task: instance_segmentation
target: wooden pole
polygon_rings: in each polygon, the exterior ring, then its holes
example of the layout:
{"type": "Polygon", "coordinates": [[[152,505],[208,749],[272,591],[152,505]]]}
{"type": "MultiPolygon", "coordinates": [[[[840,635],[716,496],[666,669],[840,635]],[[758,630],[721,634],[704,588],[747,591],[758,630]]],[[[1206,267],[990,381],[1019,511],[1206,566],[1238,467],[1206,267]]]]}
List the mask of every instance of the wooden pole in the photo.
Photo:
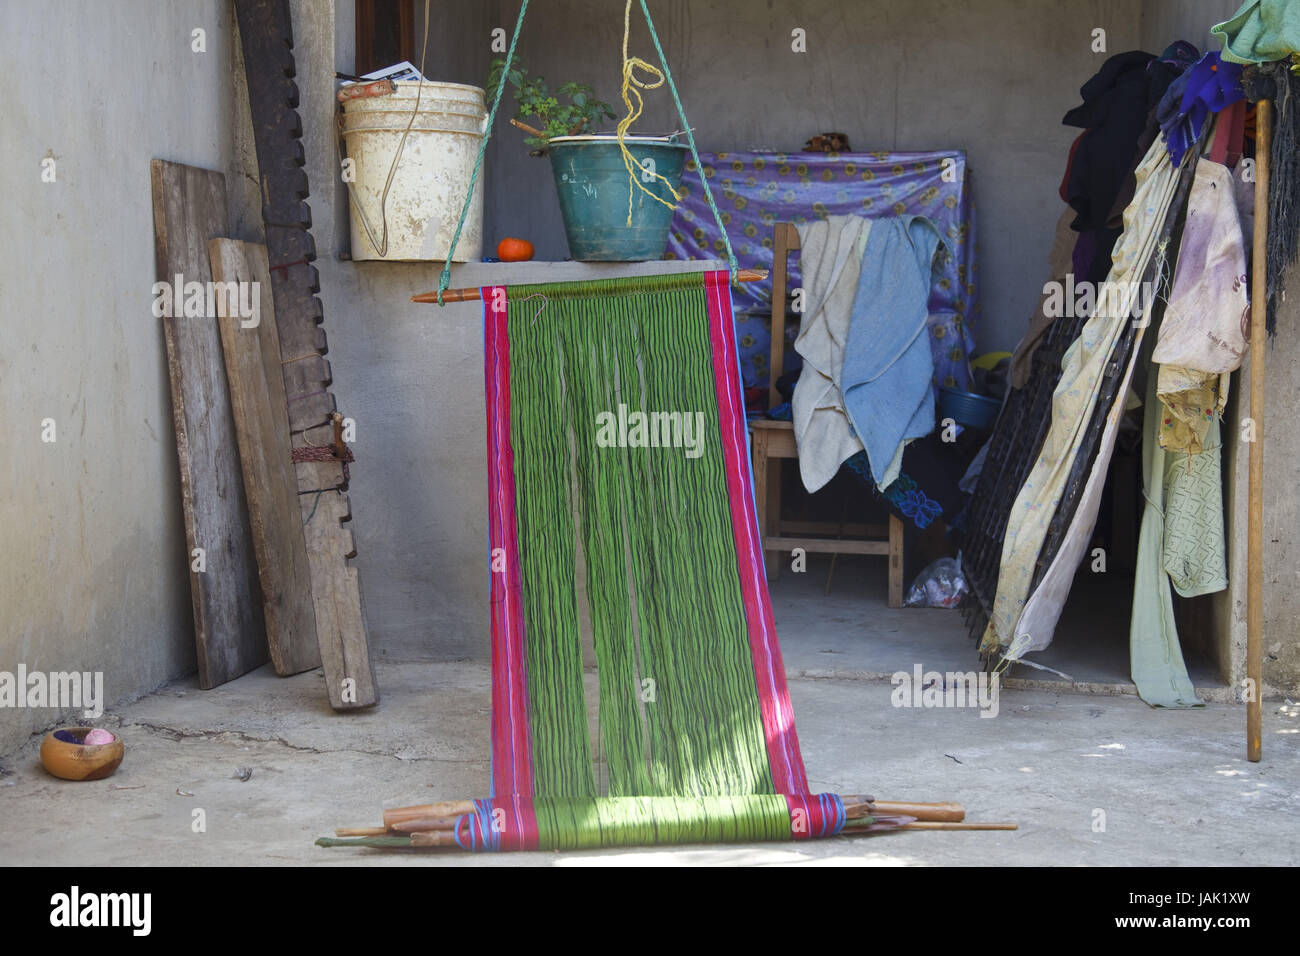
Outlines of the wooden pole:
{"type": "Polygon", "coordinates": [[[1247,635],[1246,673],[1247,679],[1247,756],[1249,761],[1259,762],[1262,751],[1262,641],[1263,619],[1262,594],[1263,568],[1262,552],[1263,536],[1263,441],[1264,437],[1267,292],[1267,251],[1272,105],[1268,99],[1260,99],[1256,107],[1256,168],[1253,249],[1250,356],[1250,416],[1253,426],[1249,451],[1248,494],[1247,635]]]}
{"type": "MultiPolygon", "coordinates": [[[[443,294],[443,303],[471,301],[481,299],[481,292],[480,288],[447,289],[443,294]]],[[[767,270],[748,269],[737,271],[736,280],[740,282],[747,282],[760,281],[768,276],[767,270]]],[[[415,295],[409,301],[419,303],[437,303],[438,295],[436,290],[415,295]]]]}

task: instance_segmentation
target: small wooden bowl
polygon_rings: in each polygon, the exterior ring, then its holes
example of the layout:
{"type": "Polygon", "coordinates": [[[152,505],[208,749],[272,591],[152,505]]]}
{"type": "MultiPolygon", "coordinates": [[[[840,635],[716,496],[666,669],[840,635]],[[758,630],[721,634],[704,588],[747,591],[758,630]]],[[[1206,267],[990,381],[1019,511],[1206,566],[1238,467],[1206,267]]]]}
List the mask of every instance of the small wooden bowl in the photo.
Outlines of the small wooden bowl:
{"type": "Polygon", "coordinates": [[[115,736],[112,742],[100,745],[85,745],[82,741],[93,728],[87,727],[69,727],[56,730],[45,737],[42,743],[40,757],[45,769],[54,776],[69,780],[94,780],[106,778],[114,773],[122,761],[124,754],[124,745],[120,736],[115,736]]]}

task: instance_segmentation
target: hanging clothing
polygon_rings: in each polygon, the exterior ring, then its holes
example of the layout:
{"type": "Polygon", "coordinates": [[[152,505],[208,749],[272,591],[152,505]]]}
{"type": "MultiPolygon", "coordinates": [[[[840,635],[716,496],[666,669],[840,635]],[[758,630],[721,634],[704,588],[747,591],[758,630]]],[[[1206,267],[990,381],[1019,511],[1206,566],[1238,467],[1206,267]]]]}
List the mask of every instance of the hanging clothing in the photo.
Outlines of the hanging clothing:
{"type": "MultiPolygon", "coordinates": [[[[1248,347],[1249,325],[1245,248],[1232,174],[1223,164],[1203,155],[1196,165],[1171,293],[1151,359],[1158,364],[1157,391],[1161,403],[1159,441],[1165,450],[1196,454],[1205,450],[1211,425],[1222,415],[1228,396],[1230,372],[1239,367],[1248,347]]],[[[1212,155],[1225,157],[1234,121],[1240,121],[1239,105],[1218,114],[1212,155]]]]}
{"type": "Polygon", "coordinates": [[[900,471],[896,479],[886,487],[880,488],[872,475],[865,453],[860,453],[845,461],[845,467],[872,489],[890,512],[922,531],[927,528],[937,519],[951,526],[964,507],[969,493],[959,485],[980,440],[972,429],[964,429],[955,441],[944,441],[944,435],[936,431],[925,437],[908,443],[902,455],[900,471]]]}
{"type": "MultiPolygon", "coordinates": [[[[1201,56],[1199,50],[1190,42],[1179,40],[1169,45],[1157,59],[1147,65],[1148,90],[1147,95],[1148,112],[1146,125],[1138,138],[1131,166],[1135,168],[1152,144],[1161,134],[1161,123],[1159,117],[1159,108],[1171,85],[1178,81],[1201,56]]],[[[1132,200],[1136,186],[1134,172],[1129,170],[1111,207],[1107,223],[1110,228],[1121,228],[1124,211],[1132,200]]]]}
{"type": "Polygon", "coordinates": [[[1134,170],[1146,152],[1141,141],[1150,111],[1153,81],[1163,82],[1168,69],[1149,52],[1132,51],[1111,56],[1080,90],[1084,103],[1065,114],[1063,124],[1086,129],[1073,148],[1061,197],[1078,213],[1070,225],[1080,234],[1073,255],[1075,282],[1101,283],[1111,268],[1113,251],[1121,235],[1122,216],[1116,221],[1116,203],[1122,213],[1135,192],[1134,170]]]}
{"type": "Polygon", "coordinates": [[[897,477],[905,442],[931,434],[935,427],[934,362],[927,332],[929,291],[935,279],[936,253],[943,243],[935,224],[923,216],[903,216],[875,221],[868,237],[852,311],[841,379],[844,405],[867,454],[872,474],[878,476],[878,488],[887,488],[897,477]]]}
{"type": "Polygon", "coordinates": [[[1212,422],[1222,415],[1227,402],[1230,373],[1208,373],[1173,365],[1160,365],[1157,377],[1157,392],[1160,405],[1158,441],[1167,450],[1198,454],[1207,447],[1207,438],[1212,422]]]}
{"type": "Polygon", "coordinates": [[[1116,394],[1106,420],[1096,455],[1073,516],[1056,555],[1026,602],[1017,625],[1017,633],[1029,636],[1028,643],[1018,650],[1020,654],[1043,649],[1050,643],[1069,594],[1076,573],[1092,540],[1110,462],[1119,433],[1119,427],[1127,409],[1138,352],[1136,346],[1130,354],[1123,381],[1116,394]]]}
{"type": "Polygon", "coordinates": [[[1116,250],[1108,285],[1121,294],[1103,296],[1079,336],[1064,355],[1062,376],[1054,393],[1051,424],[1037,460],[1011,508],[1004,537],[997,593],[980,650],[1004,649],[1003,654],[1014,659],[1029,650],[1047,646],[1052,635],[1028,633],[1017,626],[1030,591],[1035,565],[1099,396],[1104,373],[1123,329],[1141,310],[1136,307],[1141,291],[1140,283],[1154,254],[1177,186],[1178,170],[1172,166],[1162,143],[1151,147],[1138,170],[1136,195],[1125,214],[1125,229],[1116,250]]]}
{"type": "Polygon", "coordinates": [[[1131,675],[1141,698],[1150,705],[1164,707],[1200,706],[1184,663],[1175,622],[1169,578],[1164,561],[1166,546],[1165,512],[1166,454],[1157,437],[1161,427],[1161,410],[1156,394],[1156,375],[1148,374],[1143,434],[1143,476],[1146,504],[1141,521],[1130,627],[1130,655],[1131,675]]]}
{"type": "Polygon", "coordinates": [[[1163,565],[1175,590],[1182,596],[1188,598],[1224,590],[1228,586],[1222,486],[1221,419],[1216,415],[1211,419],[1204,448],[1201,453],[1189,454],[1167,451],[1165,455],[1164,484],[1165,514],[1163,565]]]}
{"type": "Polygon", "coordinates": [[[808,492],[817,491],[834,477],[842,462],[864,448],[846,411],[840,385],[851,316],[868,237],[873,229],[873,220],[855,215],[832,216],[800,226],[802,282],[806,305],[794,347],[805,362],[792,397],[792,416],[801,477],[808,492]]]}
{"type": "Polygon", "coordinates": [[[1230,19],[1212,27],[1211,33],[1224,42],[1223,59],[1240,64],[1252,64],[1282,59],[1300,50],[1300,7],[1291,0],[1247,0],[1230,19]]]}
{"type": "Polygon", "coordinates": [[[1147,65],[1156,58],[1143,50],[1112,55],[1080,91],[1085,103],[1067,112],[1063,120],[1064,125],[1084,128],[1089,131],[1080,141],[1070,166],[1066,199],[1078,214],[1072,224],[1079,231],[1105,230],[1111,207],[1125,177],[1133,167],[1135,145],[1146,123],[1148,86],[1147,65]]]}
{"type": "Polygon", "coordinates": [[[1245,246],[1232,176],[1227,167],[1202,156],[1195,169],[1171,292],[1152,358],[1156,362],[1209,372],[1230,372],[1239,367],[1248,347],[1249,304],[1247,289],[1245,246]]]}
{"type": "Polygon", "coordinates": [[[1245,97],[1240,83],[1242,68],[1239,64],[1222,61],[1218,53],[1211,52],[1207,54],[1172,84],[1157,109],[1165,139],[1172,160],[1176,165],[1181,163],[1183,155],[1196,143],[1208,118],[1245,97]],[[1173,102],[1182,93],[1175,109],[1173,102]]]}

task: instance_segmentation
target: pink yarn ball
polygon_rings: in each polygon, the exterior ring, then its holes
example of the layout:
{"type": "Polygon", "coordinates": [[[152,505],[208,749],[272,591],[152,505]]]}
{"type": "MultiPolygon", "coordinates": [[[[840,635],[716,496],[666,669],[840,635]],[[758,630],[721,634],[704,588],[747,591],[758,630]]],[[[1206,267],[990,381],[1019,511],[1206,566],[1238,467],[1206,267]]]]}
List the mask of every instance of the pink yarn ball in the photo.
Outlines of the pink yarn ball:
{"type": "Polygon", "coordinates": [[[90,731],[85,737],[83,743],[88,746],[95,745],[105,745],[113,742],[115,738],[113,734],[103,729],[97,728],[90,731]]]}

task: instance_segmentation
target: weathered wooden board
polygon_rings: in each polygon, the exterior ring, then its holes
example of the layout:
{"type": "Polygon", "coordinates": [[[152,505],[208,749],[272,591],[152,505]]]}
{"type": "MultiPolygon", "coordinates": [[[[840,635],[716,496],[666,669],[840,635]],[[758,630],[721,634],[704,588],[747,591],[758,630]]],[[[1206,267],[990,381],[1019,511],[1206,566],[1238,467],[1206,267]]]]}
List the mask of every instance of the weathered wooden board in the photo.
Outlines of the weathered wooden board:
{"type": "Polygon", "coordinates": [[[318,636],[331,706],[337,709],[350,709],[372,705],[379,697],[373,672],[363,619],[359,578],[356,568],[343,559],[356,556],[352,531],[343,524],[351,520],[348,496],[333,488],[300,496],[303,525],[311,567],[318,636]]]}
{"type": "Polygon", "coordinates": [[[303,531],[280,358],[280,349],[265,246],[222,238],[208,243],[214,281],[229,284],[227,295],[218,299],[219,324],[262,596],[269,650],[276,672],[284,676],[320,667],[310,568],[303,531]],[[231,292],[239,297],[231,303],[231,292]]]}
{"type": "MultiPolygon", "coordinates": [[[[176,558],[189,564],[200,687],[207,688],[220,685],[267,662],[268,653],[260,594],[217,318],[206,311],[206,294],[197,314],[175,314],[174,298],[167,295],[163,318],[188,552],[176,558]]],[[[151,164],[157,280],[168,284],[207,283],[211,281],[207,243],[228,231],[224,177],[219,173],[154,159],[151,164]]]]}
{"type": "MultiPolygon", "coordinates": [[[[317,438],[336,409],[320,300],[311,222],[298,103],[290,6],[287,0],[235,0],[234,6],[243,54],[263,204],[262,208],[290,425],[295,448],[329,443],[317,438]]],[[[351,516],[341,464],[337,462],[303,462],[296,467],[312,574],[317,628],[331,705],[337,709],[366,708],[379,700],[369,656],[360,585],[355,567],[347,562],[355,554],[351,534],[341,526],[351,516]]]]}

